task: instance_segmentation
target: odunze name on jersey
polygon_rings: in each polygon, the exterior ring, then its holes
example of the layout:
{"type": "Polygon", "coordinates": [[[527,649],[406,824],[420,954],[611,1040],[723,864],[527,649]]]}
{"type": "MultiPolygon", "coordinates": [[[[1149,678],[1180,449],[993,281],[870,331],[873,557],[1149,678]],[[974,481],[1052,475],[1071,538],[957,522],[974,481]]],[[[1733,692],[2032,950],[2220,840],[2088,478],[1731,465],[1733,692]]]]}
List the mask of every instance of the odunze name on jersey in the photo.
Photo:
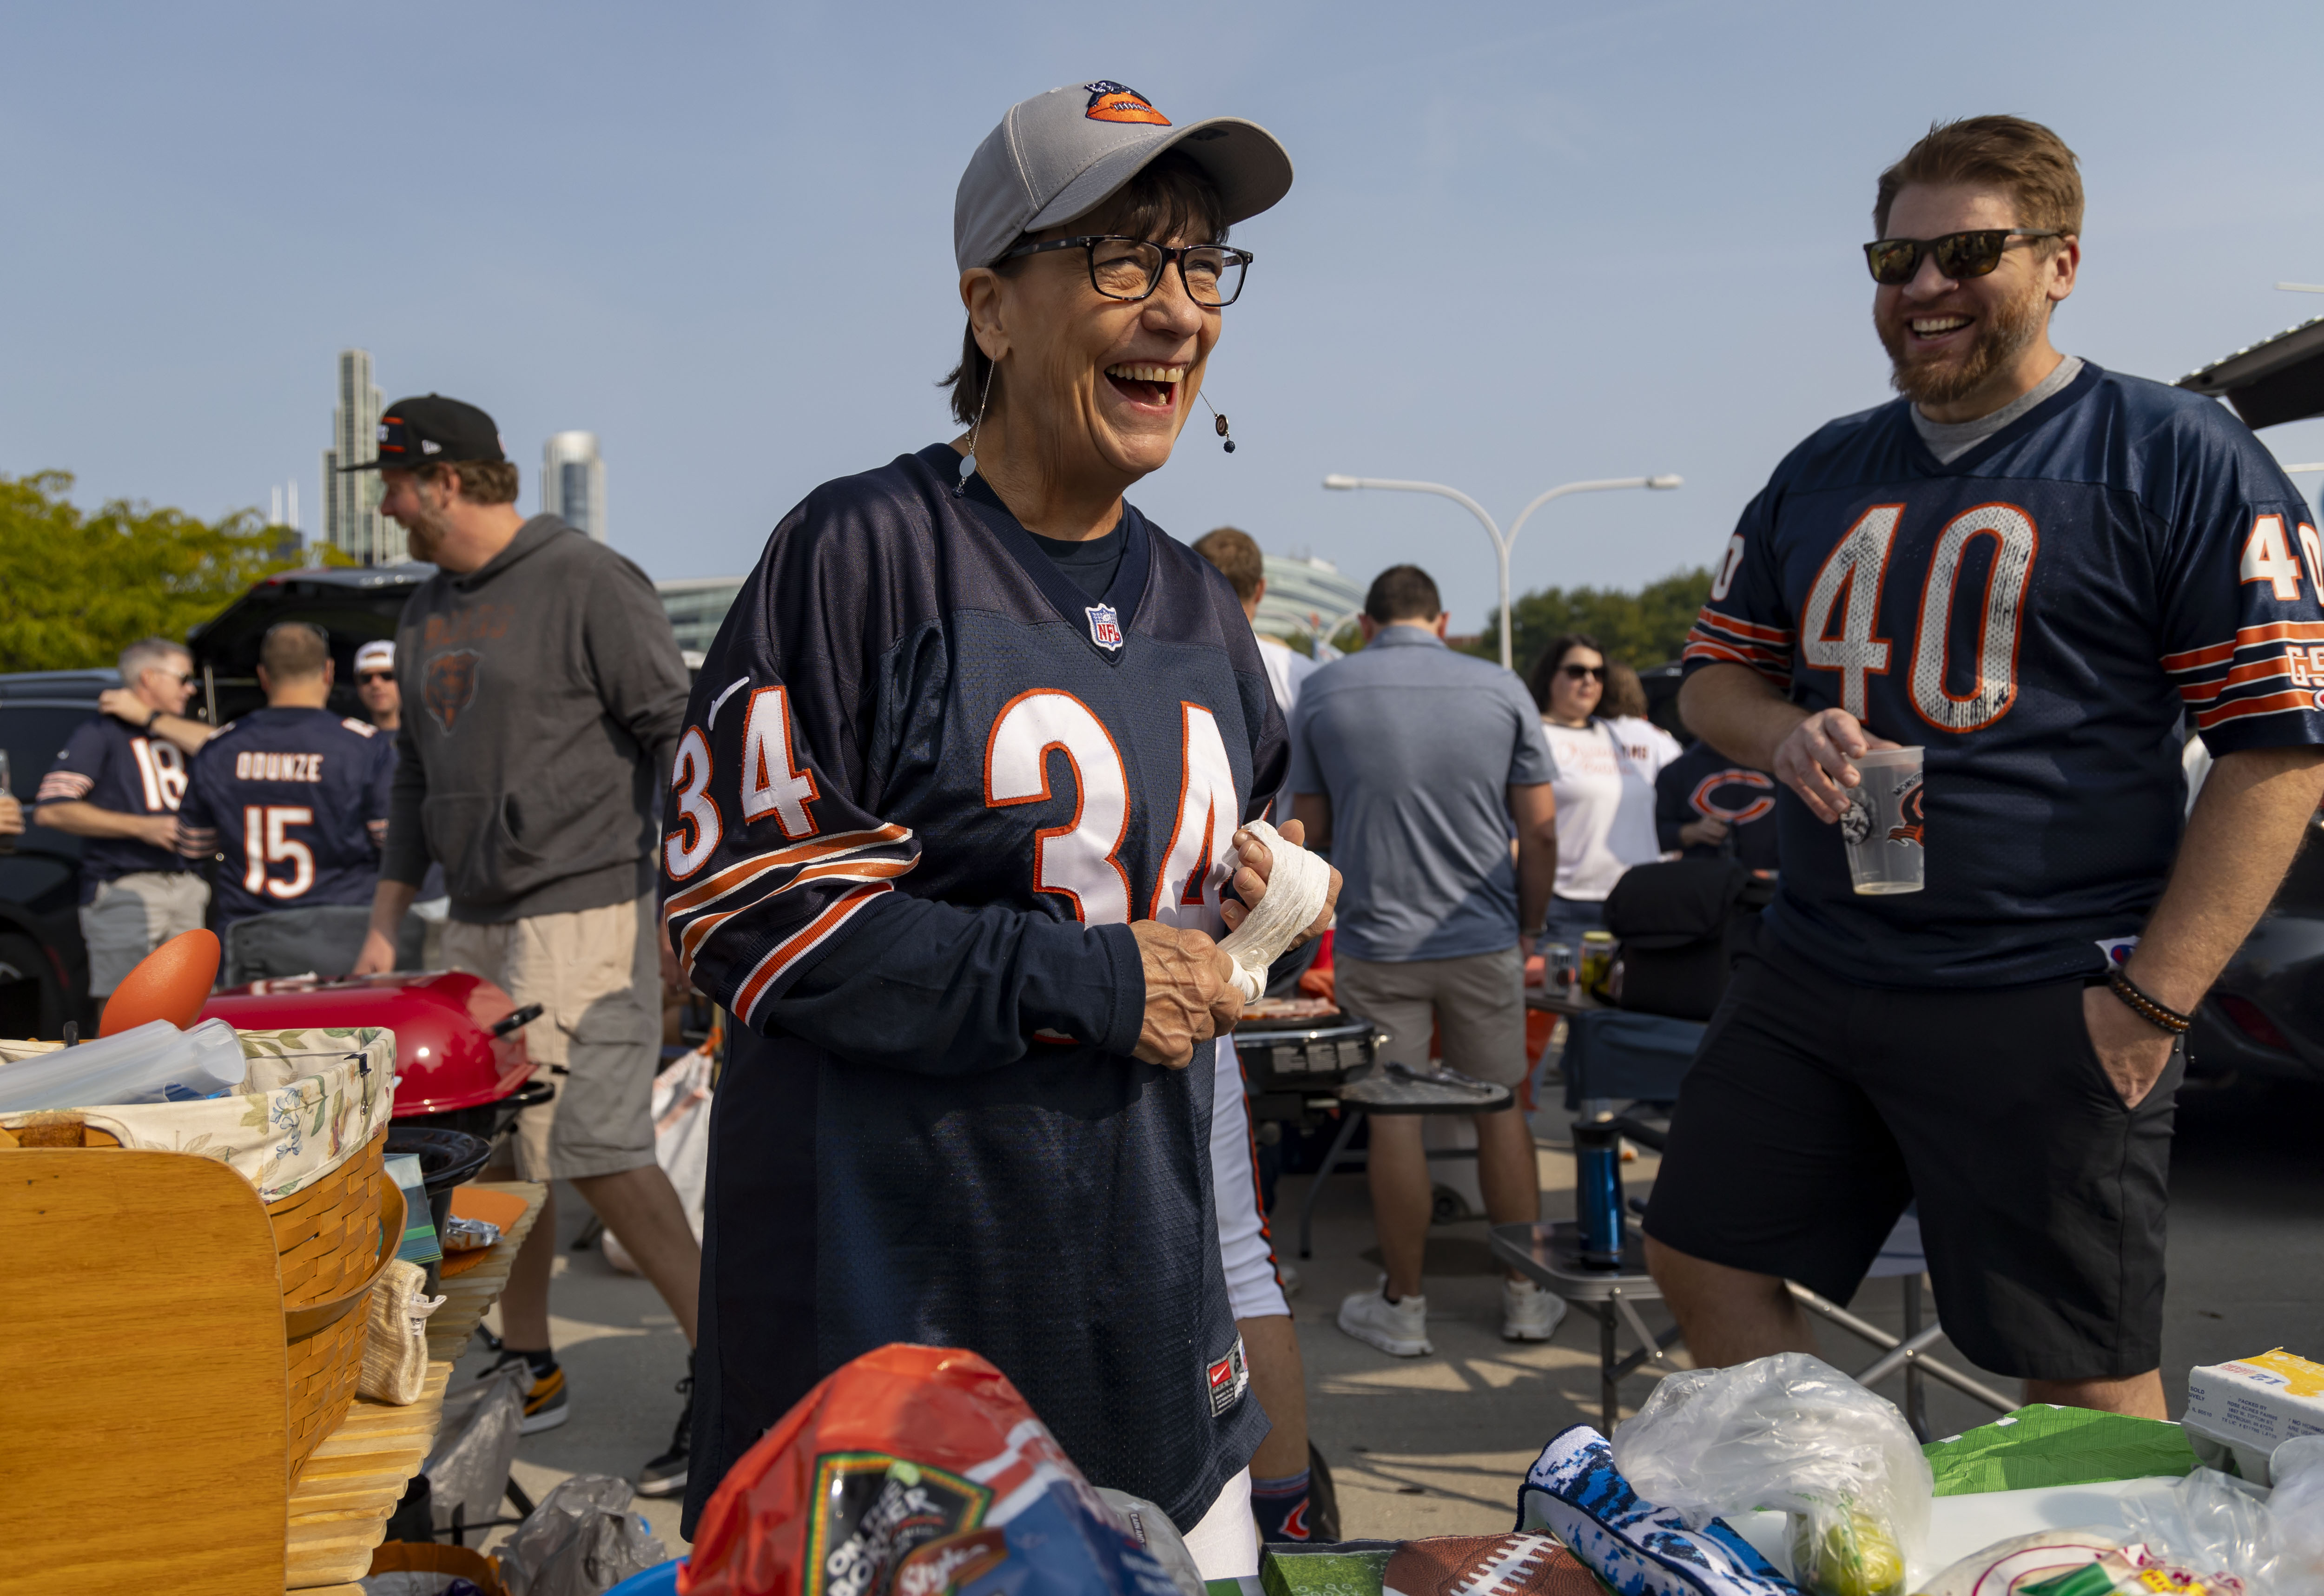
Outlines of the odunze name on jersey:
{"type": "Polygon", "coordinates": [[[235,772],[238,780],[318,783],[323,780],[322,767],[325,756],[319,753],[285,753],[253,751],[236,752],[235,772]]]}

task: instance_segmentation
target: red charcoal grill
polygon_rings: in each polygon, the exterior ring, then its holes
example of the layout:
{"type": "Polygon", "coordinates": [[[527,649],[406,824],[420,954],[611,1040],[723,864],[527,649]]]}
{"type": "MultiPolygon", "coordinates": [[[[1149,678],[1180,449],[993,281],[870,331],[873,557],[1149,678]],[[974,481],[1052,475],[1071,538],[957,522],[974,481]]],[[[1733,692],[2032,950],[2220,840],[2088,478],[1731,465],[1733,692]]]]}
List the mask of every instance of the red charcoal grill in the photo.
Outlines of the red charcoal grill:
{"type": "Polygon", "coordinates": [[[491,1141],[510,1124],[521,1108],[549,1099],[555,1088],[546,1080],[535,1082],[522,1028],[542,1011],[539,1003],[518,1009],[507,992],[493,983],[463,972],[435,972],[320,979],[311,977],[263,980],[217,992],[204,1005],[202,1019],[217,1018],[244,1029],[384,1027],[395,1035],[397,1082],[392,1112],[397,1125],[459,1130],[491,1141]]]}

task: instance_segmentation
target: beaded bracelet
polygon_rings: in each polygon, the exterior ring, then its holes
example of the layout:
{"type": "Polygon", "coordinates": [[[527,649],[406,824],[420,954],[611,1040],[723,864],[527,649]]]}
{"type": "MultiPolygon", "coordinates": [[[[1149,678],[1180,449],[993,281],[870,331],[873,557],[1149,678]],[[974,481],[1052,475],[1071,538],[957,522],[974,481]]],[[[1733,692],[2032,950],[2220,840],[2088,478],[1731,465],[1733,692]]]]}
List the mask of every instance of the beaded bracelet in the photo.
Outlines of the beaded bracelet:
{"type": "Polygon", "coordinates": [[[2132,983],[2124,971],[2117,967],[2109,971],[2108,984],[2111,992],[2144,1020],[2159,1029],[2175,1035],[2185,1033],[2191,1027],[2191,1018],[2161,1004],[2132,983]]]}

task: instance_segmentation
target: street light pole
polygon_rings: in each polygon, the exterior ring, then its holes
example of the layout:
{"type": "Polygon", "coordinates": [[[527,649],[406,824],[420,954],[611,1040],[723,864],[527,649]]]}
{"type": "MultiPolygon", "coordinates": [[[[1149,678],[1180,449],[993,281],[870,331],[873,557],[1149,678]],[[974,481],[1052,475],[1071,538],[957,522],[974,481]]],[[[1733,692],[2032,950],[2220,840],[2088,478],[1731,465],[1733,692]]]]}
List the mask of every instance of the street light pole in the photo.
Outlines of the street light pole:
{"type": "Polygon", "coordinates": [[[1496,549],[1500,605],[1500,657],[1504,669],[1513,669],[1510,551],[1519,532],[1535,512],[1554,499],[1575,493],[1628,489],[1670,490],[1681,486],[1683,479],[1674,474],[1572,482],[1554,487],[1536,496],[1520,512],[1505,535],[1483,507],[1470,496],[1446,485],[1425,482],[1357,477],[1336,474],[1326,475],[1322,485],[1328,490],[1343,491],[1367,489],[1425,493],[1451,499],[1467,509],[1485,529],[1496,549]]]}

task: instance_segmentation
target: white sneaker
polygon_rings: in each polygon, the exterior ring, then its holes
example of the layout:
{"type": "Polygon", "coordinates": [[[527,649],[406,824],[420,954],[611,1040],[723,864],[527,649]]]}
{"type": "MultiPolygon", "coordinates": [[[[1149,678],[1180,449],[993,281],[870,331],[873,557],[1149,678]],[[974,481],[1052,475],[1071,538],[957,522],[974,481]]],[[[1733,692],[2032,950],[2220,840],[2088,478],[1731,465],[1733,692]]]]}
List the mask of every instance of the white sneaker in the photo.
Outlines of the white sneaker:
{"type": "Polygon", "coordinates": [[[1433,1353],[1434,1348],[1425,1333],[1426,1304],[1424,1296],[1412,1295],[1393,1305],[1384,1297],[1385,1275],[1372,1292],[1352,1294],[1344,1298],[1336,1321],[1342,1332],[1392,1356],[1415,1357],[1433,1353]]]}
{"type": "Polygon", "coordinates": [[[1544,1342],[1549,1340],[1568,1312],[1566,1300],[1529,1281],[1503,1279],[1504,1320],[1501,1333],[1504,1340],[1518,1342],[1544,1342]]]}

